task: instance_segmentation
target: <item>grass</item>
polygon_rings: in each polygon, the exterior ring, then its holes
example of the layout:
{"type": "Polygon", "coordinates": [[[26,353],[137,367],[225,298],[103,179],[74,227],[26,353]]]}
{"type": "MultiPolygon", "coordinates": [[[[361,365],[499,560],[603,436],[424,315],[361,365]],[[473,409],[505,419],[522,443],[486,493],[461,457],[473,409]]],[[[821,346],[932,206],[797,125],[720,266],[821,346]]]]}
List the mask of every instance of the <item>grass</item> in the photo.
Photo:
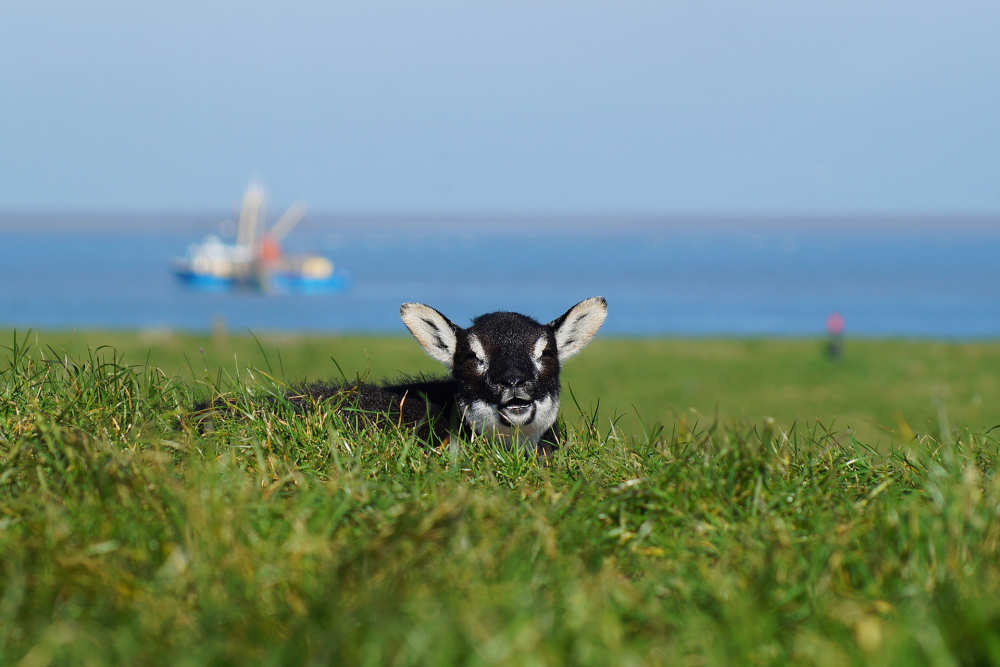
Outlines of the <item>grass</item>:
{"type": "Polygon", "coordinates": [[[598,341],[568,365],[565,379],[580,406],[563,400],[570,444],[545,464],[496,446],[456,443],[442,452],[424,450],[405,432],[351,432],[328,407],[297,416],[279,402],[264,410],[261,395],[280,393],[285,380],[336,375],[360,373],[378,377],[400,370],[434,370],[412,342],[403,339],[225,338],[55,333],[10,337],[0,362],[0,663],[49,664],[361,663],[366,664],[733,664],[997,664],[1000,660],[1000,479],[997,474],[1000,345],[851,341],[842,364],[826,361],[816,341],[598,341]],[[199,433],[187,415],[195,399],[220,390],[233,393],[241,409],[210,433],[199,433]]]}
{"type": "MultiPolygon", "coordinates": [[[[845,357],[835,364],[824,357],[822,340],[709,340],[605,339],[599,338],[565,368],[562,386],[572,392],[587,416],[596,408],[602,425],[615,417],[627,432],[638,432],[643,426],[705,423],[720,420],[726,423],[758,424],[768,417],[786,425],[822,423],[878,447],[926,433],[948,440],[950,430],[963,426],[980,432],[1000,422],[1000,343],[958,343],[875,340],[847,340],[845,357]]],[[[171,333],[52,332],[41,335],[31,334],[28,341],[39,350],[49,347],[78,359],[102,344],[114,348],[126,364],[151,364],[205,391],[205,383],[216,385],[238,368],[256,366],[285,381],[363,376],[374,379],[391,378],[403,369],[409,372],[442,373],[444,368],[428,358],[410,337],[320,337],[279,335],[206,337],[171,333]]],[[[563,414],[580,416],[568,390],[563,414]]]]}

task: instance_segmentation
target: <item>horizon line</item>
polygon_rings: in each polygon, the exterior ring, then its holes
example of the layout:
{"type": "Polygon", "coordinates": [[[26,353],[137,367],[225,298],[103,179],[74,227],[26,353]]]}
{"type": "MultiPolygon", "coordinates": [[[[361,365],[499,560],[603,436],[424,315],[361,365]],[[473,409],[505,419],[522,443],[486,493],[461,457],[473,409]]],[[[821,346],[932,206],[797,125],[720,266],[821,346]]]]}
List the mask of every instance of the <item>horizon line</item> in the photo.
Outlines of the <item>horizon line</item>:
{"type": "MultiPolygon", "coordinates": [[[[462,230],[468,232],[484,231],[478,225],[501,222],[518,231],[544,223],[554,229],[575,228],[582,232],[619,231],[641,231],[659,227],[689,228],[696,225],[723,228],[740,225],[761,228],[825,229],[830,227],[891,229],[903,227],[931,230],[959,226],[975,229],[1000,229],[1000,211],[850,211],[830,212],[815,211],[793,212],[734,211],[610,212],[594,211],[581,213],[565,212],[499,211],[438,212],[420,211],[326,211],[321,209],[307,212],[302,223],[331,222],[367,226],[374,231],[407,228],[450,230],[462,225],[475,227],[462,230]],[[614,227],[604,226],[613,221],[614,227]]],[[[137,209],[24,210],[0,207],[0,231],[22,230],[27,222],[34,232],[64,231],[82,223],[88,225],[88,231],[120,231],[137,224],[148,230],[180,226],[186,231],[204,230],[212,234],[208,226],[238,219],[238,209],[173,210],[137,209]]],[[[275,218],[285,210],[285,206],[273,206],[268,219],[275,218]]]]}

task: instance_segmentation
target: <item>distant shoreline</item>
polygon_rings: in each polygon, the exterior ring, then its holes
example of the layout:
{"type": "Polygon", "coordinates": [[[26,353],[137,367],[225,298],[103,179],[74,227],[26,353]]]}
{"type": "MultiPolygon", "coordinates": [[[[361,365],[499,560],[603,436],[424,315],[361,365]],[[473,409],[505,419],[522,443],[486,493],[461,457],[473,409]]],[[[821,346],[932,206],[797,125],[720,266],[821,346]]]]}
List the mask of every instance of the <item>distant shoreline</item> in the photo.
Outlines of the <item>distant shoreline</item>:
{"type": "MultiPolygon", "coordinates": [[[[747,214],[720,213],[618,214],[458,213],[342,213],[310,212],[302,223],[302,228],[318,231],[328,227],[365,233],[392,233],[401,231],[479,233],[570,231],[596,234],[671,230],[718,229],[812,231],[863,231],[904,229],[908,231],[955,231],[1000,232],[1000,213],[878,213],[836,214],[753,213],[747,214]]],[[[220,222],[237,218],[237,211],[174,212],[124,211],[98,212],[0,210],[0,232],[22,231],[35,233],[79,231],[97,232],[156,231],[190,232],[194,235],[216,233],[220,222]]]]}
{"type": "MultiPolygon", "coordinates": [[[[211,327],[197,328],[87,326],[53,326],[33,327],[0,323],[0,340],[6,340],[8,345],[14,332],[20,339],[29,335],[33,338],[51,336],[81,336],[89,339],[101,337],[133,337],[137,340],[151,342],[182,339],[207,340],[217,337],[246,341],[258,340],[271,343],[310,342],[410,340],[410,336],[405,332],[344,330],[223,329],[220,333],[213,331],[211,327]]],[[[717,343],[808,343],[823,344],[828,338],[823,334],[735,333],[630,333],[614,332],[602,336],[596,342],[650,342],[706,344],[717,343]]],[[[846,336],[847,342],[911,345],[941,344],[951,346],[975,345],[992,346],[1000,345],[1000,334],[976,336],[959,336],[900,334],[886,334],[882,335],[858,333],[846,336]]]]}

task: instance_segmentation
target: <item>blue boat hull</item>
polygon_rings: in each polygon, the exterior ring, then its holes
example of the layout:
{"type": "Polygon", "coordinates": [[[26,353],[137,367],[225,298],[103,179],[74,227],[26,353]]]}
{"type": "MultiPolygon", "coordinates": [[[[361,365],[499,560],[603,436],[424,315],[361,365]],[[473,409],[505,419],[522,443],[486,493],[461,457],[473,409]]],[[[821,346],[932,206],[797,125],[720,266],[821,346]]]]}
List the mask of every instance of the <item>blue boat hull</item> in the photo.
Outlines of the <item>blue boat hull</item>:
{"type": "Polygon", "coordinates": [[[223,278],[209,274],[202,274],[187,270],[175,270],[174,275],[184,284],[189,287],[202,290],[217,291],[222,291],[238,286],[237,281],[229,278],[223,278]]]}
{"type": "Polygon", "coordinates": [[[310,278],[296,274],[278,273],[272,274],[265,285],[253,280],[239,280],[201,273],[185,269],[176,269],[174,273],[178,280],[187,287],[203,291],[223,291],[238,289],[274,290],[278,291],[310,294],[339,292],[347,288],[350,282],[346,276],[337,274],[321,279],[310,278]]]}

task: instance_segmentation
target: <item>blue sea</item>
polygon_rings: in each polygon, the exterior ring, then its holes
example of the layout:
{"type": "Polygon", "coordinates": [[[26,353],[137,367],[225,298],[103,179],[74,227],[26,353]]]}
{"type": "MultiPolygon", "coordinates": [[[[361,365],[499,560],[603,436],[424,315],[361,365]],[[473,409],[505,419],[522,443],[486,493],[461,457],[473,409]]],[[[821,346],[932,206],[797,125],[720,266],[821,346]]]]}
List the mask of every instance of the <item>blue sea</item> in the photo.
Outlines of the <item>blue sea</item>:
{"type": "Polygon", "coordinates": [[[584,297],[603,294],[610,302],[606,333],[624,335],[716,336],[821,336],[827,316],[835,310],[843,315],[848,335],[959,338],[1000,337],[1000,219],[856,218],[834,219],[593,216],[576,218],[473,216],[468,218],[311,216],[288,238],[285,249],[326,254],[351,281],[347,291],[315,295],[199,292],[183,287],[169,271],[169,262],[206,234],[218,232],[219,215],[0,214],[0,326],[73,329],[100,328],[207,330],[222,322],[229,330],[405,333],[397,315],[401,302],[427,302],[464,326],[477,314],[493,310],[517,310],[547,322],[584,297]]]}

